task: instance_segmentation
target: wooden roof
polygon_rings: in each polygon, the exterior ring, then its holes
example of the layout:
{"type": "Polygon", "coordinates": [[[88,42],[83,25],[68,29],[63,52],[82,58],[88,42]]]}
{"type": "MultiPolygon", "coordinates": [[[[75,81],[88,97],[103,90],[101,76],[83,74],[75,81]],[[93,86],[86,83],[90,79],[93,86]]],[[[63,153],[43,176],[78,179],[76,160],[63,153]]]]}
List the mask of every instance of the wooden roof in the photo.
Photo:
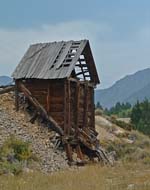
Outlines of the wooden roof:
{"type": "Polygon", "coordinates": [[[71,74],[73,70],[77,67],[81,68],[85,80],[88,75],[84,74],[88,71],[90,79],[94,84],[98,84],[99,80],[94,61],[88,40],[82,40],[80,41],[70,41],[64,42],[66,41],[47,43],[42,43],[31,45],[18,65],[12,75],[13,79],[25,79],[29,78],[42,79],[60,79],[70,77],[71,74]],[[84,68],[85,66],[86,70],[84,68]]]}

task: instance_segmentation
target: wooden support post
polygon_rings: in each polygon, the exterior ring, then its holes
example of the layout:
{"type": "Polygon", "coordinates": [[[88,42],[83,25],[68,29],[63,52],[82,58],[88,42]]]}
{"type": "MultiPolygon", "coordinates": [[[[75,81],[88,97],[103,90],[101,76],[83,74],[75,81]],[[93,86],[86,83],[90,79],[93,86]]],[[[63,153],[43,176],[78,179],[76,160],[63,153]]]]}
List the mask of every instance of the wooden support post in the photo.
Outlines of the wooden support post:
{"type": "Polygon", "coordinates": [[[18,85],[18,81],[16,79],[15,84],[15,107],[16,111],[19,111],[19,92],[18,85]]]}
{"type": "Polygon", "coordinates": [[[76,136],[78,136],[78,129],[79,125],[78,127],[79,123],[79,102],[80,98],[79,100],[80,96],[80,84],[78,81],[76,84],[76,93],[75,97],[76,105],[76,113],[75,111],[76,119],[76,124],[75,128],[76,132],[76,136]]]}
{"type": "Polygon", "coordinates": [[[67,157],[70,164],[73,162],[72,154],[73,154],[71,145],[68,143],[65,145],[67,157]]]}
{"type": "Polygon", "coordinates": [[[47,111],[49,115],[50,109],[50,84],[48,83],[47,96],[47,111]]]}
{"type": "Polygon", "coordinates": [[[76,150],[78,158],[82,161],[84,160],[84,157],[82,152],[81,149],[80,145],[77,145],[76,150]]]}
{"type": "Polygon", "coordinates": [[[68,80],[68,86],[67,84],[68,88],[67,87],[68,94],[67,92],[68,98],[68,103],[67,101],[68,105],[68,125],[67,134],[70,135],[71,125],[71,89],[70,80],[68,80]]]}
{"type": "Polygon", "coordinates": [[[95,107],[94,94],[94,88],[92,88],[92,123],[91,121],[92,125],[92,128],[96,129],[95,128],[95,107]]]}
{"type": "Polygon", "coordinates": [[[64,84],[64,135],[68,134],[67,133],[68,122],[67,121],[68,116],[67,111],[67,102],[68,104],[67,97],[67,82],[65,79],[64,84]]]}
{"type": "Polygon", "coordinates": [[[83,122],[83,127],[86,128],[87,126],[88,116],[87,111],[88,113],[88,84],[86,83],[84,87],[84,109],[83,122]]]}

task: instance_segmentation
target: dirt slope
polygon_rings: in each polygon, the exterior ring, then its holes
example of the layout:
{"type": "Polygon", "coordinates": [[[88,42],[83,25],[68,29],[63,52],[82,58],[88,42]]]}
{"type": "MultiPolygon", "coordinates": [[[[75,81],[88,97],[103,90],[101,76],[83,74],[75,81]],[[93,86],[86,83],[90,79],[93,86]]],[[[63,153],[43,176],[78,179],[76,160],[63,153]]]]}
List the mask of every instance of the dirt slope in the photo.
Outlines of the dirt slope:
{"type": "Polygon", "coordinates": [[[4,141],[11,135],[14,135],[22,140],[31,142],[32,148],[34,153],[36,154],[40,161],[36,169],[41,170],[44,172],[48,172],[57,171],[61,169],[67,168],[68,166],[65,152],[61,151],[63,152],[54,149],[54,145],[52,142],[52,140],[55,136],[54,132],[50,131],[46,128],[40,126],[36,124],[31,124],[29,121],[29,116],[22,111],[17,112],[15,111],[13,94],[7,94],[3,95],[0,95],[0,147],[4,141]]]}

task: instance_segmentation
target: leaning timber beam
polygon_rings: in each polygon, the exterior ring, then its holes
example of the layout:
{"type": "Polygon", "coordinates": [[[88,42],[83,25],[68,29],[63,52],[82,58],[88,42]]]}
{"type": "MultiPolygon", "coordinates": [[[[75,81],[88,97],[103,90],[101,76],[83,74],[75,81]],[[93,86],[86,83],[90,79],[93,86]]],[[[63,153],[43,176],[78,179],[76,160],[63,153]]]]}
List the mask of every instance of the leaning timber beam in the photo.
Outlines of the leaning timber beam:
{"type": "Polygon", "coordinates": [[[1,90],[0,91],[0,95],[3,94],[7,93],[14,90],[15,88],[15,86],[9,86],[1,90]]]}
{"type": "Polygon", "coordinates": [[[19,83],[19,90],[23,92],[24,94],[35,108],[36,109],[38,114],[42,116],[42,118],[46,120],[48,124],[49,127],[56,132],[61,136],[63,136],[63,131],[56,121],[50,116],[48,115],[46,111],[43,107],[36,99],[36,98],[33,97],[31,93],[24,85],[25,84],[19,83]]]}

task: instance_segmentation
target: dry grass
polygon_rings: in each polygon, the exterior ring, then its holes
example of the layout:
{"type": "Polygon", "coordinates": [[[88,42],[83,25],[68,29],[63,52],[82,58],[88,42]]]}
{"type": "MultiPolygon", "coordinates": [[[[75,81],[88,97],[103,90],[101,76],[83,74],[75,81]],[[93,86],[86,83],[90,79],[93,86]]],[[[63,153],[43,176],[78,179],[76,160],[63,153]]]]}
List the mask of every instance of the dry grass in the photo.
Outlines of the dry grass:
{"type": "Polygon", "coordinates": [[[52,175],[46,175],[38,173],[23,174],[19,176],[0,176],[0,190],[84,190],[82,189],[89,190],[132,190],[150,190],[150,167],[149,169],[144,165],[128,164],[123,165],[109,168],[110,167],[102,167],[98,165],[89,166],[82,168],[79,170],[71,171],[67,171],[56,173],[52,175]]]}

